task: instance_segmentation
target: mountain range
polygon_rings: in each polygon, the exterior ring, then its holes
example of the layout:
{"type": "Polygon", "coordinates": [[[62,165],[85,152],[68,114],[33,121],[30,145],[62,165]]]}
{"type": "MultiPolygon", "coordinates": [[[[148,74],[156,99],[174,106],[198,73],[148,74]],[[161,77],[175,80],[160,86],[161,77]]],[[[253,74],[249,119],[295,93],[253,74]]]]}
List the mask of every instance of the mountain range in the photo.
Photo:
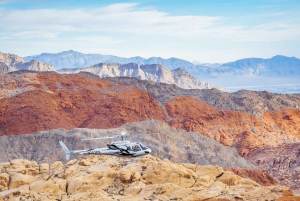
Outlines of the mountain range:
{"type": "MultiPolygon", "coordinates": [[[[112,64],[100,63],[89,67],[83,68],[79,68],[71,69],[69,68],[58,70],[59,73],[72,74],[82,72],[89,72],[99,76],[100,77],[121,77],[119,76],[135,77],[146,80],[152,81],[156,83],[161,83],[174,84],[180,87],[190,89],[207,89],[216,88],[222,91],[226,91],[226,88],[216,87],[209,83],[203,82],[199,80],[182,69],[178,68],[172,71],[171,71],[166,67],[162,65],[158,64],[154,64],[142,65],[136,63],[120,64],[112,64]]],[[[0,74],[3,74],[18,70],[50,71],[55,71],[55,68],[52,66],[36,60],[30,60],[29,62],[25,62],[22,58],[14,54],[10,54],[0,53],[0,74]]]]}
{"type": "Polygon", "coordinates": [[[261,91],[269,91],[275,93],[300,93],[300,84],[299,80],[300,74],[300,59],[293,57],[280,56],[280,55],[267,59],[257,58],[246,58],[231,62],[221,64],[219,63],[203,63],[196,61],[192,62],[177,58],[172,58],[166,59],[159,57],[151,57],[147,59],[142,57],[135,57],[127,58],[108,55],[94,54],[85,54],[72,50],[55,53],[44,53],[39,55],[24,57],[25,60],[35,59],[52,65],[58,70],[64,68],[78,68],[89,67],[101,63],[113,64],[114,63],[124,64],[131,63],[135,63],[139,65],[158,64],[165,66],[171,70],[179,68],[185,71],[204,82],[212,83],[213,85],[225,87],[229,91],[233,92],[242,89],[261,91]]]}
{"type": "Polygon", "coordinates": [[[165,66],[172,70],[179,68],[181,68],[198,78],[219,77],[228,75],[251,76],[285,77],[294,77],[300,75],[300,59],[295,57],[275,56],[269,59],[255,58],[247,58],[222,64],[214,63],[214,64],[194,62],[194,64],[185,60],[177,58],[172,58],[166,59],[159,57],[151,57],[147,59],[139,56],[127,58],[109,55],[93,54],[85,54],[72,50],[55,53],[43,53],[39,55],[23,57],[27,61],[35,59],[54,66],[57,70],[65,68],[77,68],[88,67],[100,63],[109,63],[107,64],[116,63],[123,64],[132,63],[136,63],[140,65],[151,64],[160,64],[165,66]]]}
{"type": "Polygon", "coordinates": [[[151,57],[147,59],[139,56],[127,58],[109,55],[93,54],[85,54],[72,50],[68,50],[70,51],[65,51],[57,53],[43,53],[39,55],[29,56],[23,58],[27,61],[33,60],[38,60],[55,66],[56,70],[67,68],[76,68],[89,67],[99,63],[105,63],[109,64],[116,63],[123,64],[132,63],[136,63],[140,65],[149,64],[160,64],[166,66],[171,70],[178,68],[182,68],[184,69],[189,68],[193,68],[194,66],[193,64],[187,61],[182,59],[174,58],[164,59],[160,57],[151,57]]]}

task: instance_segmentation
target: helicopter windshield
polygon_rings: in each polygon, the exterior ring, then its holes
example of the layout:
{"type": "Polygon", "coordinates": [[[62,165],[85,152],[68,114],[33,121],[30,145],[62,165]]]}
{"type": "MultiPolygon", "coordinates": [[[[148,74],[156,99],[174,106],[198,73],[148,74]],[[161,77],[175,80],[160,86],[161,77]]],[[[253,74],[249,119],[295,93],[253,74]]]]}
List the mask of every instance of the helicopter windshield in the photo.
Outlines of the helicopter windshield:
{"type": "Polygon", "coordinates": [[[141,144],[140,143],[140,147],[144,150],[147,150],[148,149],[145,145],[141,144]]]}
{"type": "Polygon", "coordinates": [[[141,151],[141,149],[139,145],[134,145],[133,147],[133,151],[141,151]]]}

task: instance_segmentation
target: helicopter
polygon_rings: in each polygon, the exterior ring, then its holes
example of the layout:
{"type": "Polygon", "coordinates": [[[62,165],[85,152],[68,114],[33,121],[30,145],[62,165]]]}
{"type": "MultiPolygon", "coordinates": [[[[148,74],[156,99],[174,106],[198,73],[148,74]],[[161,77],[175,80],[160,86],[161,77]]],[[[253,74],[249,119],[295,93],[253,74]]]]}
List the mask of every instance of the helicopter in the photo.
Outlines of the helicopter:
{"type": "Polygon", "coordinates": [[[66,155],[66,160],[68,161],[73,154],[88,154],[107,155],[122,156],[133,157],[142,156],[151,153],[151,149],[139,142],[135,142],[125,141],[126,133],[127,132],[121,132],[121,134],[117,136],[108,137],[100,138],[93,138],[81,139],[82,141],[93,140],[100,140],[109,138],[113,138],[120,137],[122,141],[118,141],[107,144],[107,147],[103,148],[99,148],[83,150],[69,150],[69,149],[62,141],[58,141],[64,151],[66,155]]]}

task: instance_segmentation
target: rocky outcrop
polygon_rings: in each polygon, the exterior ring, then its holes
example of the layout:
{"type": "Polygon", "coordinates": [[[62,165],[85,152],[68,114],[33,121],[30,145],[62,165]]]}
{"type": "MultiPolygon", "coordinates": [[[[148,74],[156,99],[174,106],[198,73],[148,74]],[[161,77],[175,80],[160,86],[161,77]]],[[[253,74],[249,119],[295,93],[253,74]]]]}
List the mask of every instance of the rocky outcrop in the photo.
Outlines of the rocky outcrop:
{"type": "Polygon", "coordinates": [[[207,89],[216,88],[222,91],[226,91],[226,88],[216,87],[209,83],[203,82],[199,80],[182,69],[179,68],[171,71],[166,67],[158,64],[140,65],[136,63],[120,64],[112,64],[100,63],[90,67],[74,69],[63,69],[58,71],[59,73],[70,74],[78,73],[83,72],[87,72],[95,74],[102,78],[109,77],[135,77],[144,80],[152,81],[156,83],[161,83],[174,84],[182,88],[187,89],[207,89]]]}
{"type": "Polygon", "coordinates": [[[300,195],[300,185],[299,187],[300,181],[300,142],[295,143],[283,144],[276,146],[270,147],[266,147],[258,150],[252,153],[251,155],[247,156],[247,160],[251,161],[254,164],[263,169],[268,170],[271,175],[279,179],[281,185],[285,185],[290,187],[296,192],[300,195]]]}
{"type": "Polygon", "coordinates": [[[0,51],[0,74],[3,74],[14,71],[19,70],[25,69],[25,70],[44,71],[55,71],[55,69],[53,66],[40,62],[41,61],[32,60],[28,62],[27,62],[20,57],[16,55],[12,54],[2,53],[0,51]]]}
{"type": "MultiPolygon", "coordinates": [[[[70,161],[64,165],[60,162],[51,163],[50,173],[44,173],[33,176],[26,174],[13,173],[9,178],[10,182],[4,180],[0,180],[7,188],[0,192],[0,200],[30,200],[109,200],[183,200],[187,201],[192,200],[254,200],[258,199],[269,200],[276,200],[288,196],[292,199],[298,199],[287,187],[279,186],[262,187],[252,180],[240,177],[229,171],[224,171],[221,167],[215,166],[199,166],[192,164],[185,163],[181,164],[176,164],[166,160],[161,160],[152,156],[148,156],[141,158],[135,162],[125,163],[120,163],[116,157],[106,156],[95,156],[91,155],[79,161],[75,159],[70,161]]],[[[5,163],[5,168],[1,170],[4,174],[11,175],[12,163],[5,163]]],[[[31,164],[35,162],[26,161],[27,163],[31,164]]]]}
{"type": "MultiPolygon", "coordinates": [[[[100,147],[104,147],[112,140],[91,141],[80,141],[84,138],[115,136],[123,131],[127,131],[127,140],[141,142],[148,146],[152,149],[152,155],[161,158],[166,158],[172,162],[183,163],[192,163],[202,165],[216,165],[224,167],[253,168],[257,168],[237,154],[235,149],[221,145],[214,140],[196,133],[172,128],[164,122],[153,120],[129,123],[123,125],[119,128],[111,129],[94,129],[78,128],[71,130],[58,129],[54,130],[40,132],[36,134],[21,135],[15,136],[2,136],[0,139],[0,156],[1,154],[0,162],[2,162],[18,158],[24,158],[37,161],[40,163],[49,163],[58,160],[65,161],[65,155],[58,143],[61,139],[68,146],[73,149],[79,150],[100,147]]],[[[119,139],[112,139],[113,141],[119,139]]],[[[76,155],[74,157],[80,157],[76,155]]]]}

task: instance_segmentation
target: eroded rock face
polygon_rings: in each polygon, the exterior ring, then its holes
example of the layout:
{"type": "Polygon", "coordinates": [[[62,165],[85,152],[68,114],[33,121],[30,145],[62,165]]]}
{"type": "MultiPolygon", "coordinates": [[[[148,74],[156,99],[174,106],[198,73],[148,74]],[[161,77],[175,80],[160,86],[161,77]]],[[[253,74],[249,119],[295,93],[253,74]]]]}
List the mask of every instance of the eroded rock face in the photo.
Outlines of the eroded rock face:
{"type": "MultiPolygon", "coordinates": [[[[73,160],[64,165],[62,173],[45,175],[40,173],[34,177],[26,174],[14,174],[9,178],[13,181],[16,181],[15,177],[25,178],[30,177],[26,183],[16,183],[19,185],[10,185],[8,189],[3,189],[0,193],[0,200],[14,199],[23,200],[33,199],[38,200],[117,200],[167,200],[237,200],[254,200],[258,199],[269,200],[274,200],[286,198],[297,199],[288,188],[280,186],[274,186],[264,187],[251,180],[240,177],[229,171],[224,171],[221,167],[213,166],[199,166],[191,164],[176,164],[166,160],[161,160],[152,156],[148,156],[137,159],[133,162],[120,163],[116,157],[108,156],[97,156],[91,155],[79,161],[73,160]]],[[[9,174],[10,169],[12,164],[8,164],[4,170],[9,174]]],[[[57,165],[51,165],[51,167],[57,167],[57,165]]],[[[59,161],[54,163],[61,164],[59,161]]]]}
{"type": "Polygon", "coordinates": [[[287,144],[283,144],[276,146],[263,148],[256,151],[246,158],[254,164],[261,168],[268,170],[271,175],[275,177],[279,180],[281,185],[284,185],[288,186],[296,192],[300,194],[300,144],[298,141],[297,143],[287,144]]]}

